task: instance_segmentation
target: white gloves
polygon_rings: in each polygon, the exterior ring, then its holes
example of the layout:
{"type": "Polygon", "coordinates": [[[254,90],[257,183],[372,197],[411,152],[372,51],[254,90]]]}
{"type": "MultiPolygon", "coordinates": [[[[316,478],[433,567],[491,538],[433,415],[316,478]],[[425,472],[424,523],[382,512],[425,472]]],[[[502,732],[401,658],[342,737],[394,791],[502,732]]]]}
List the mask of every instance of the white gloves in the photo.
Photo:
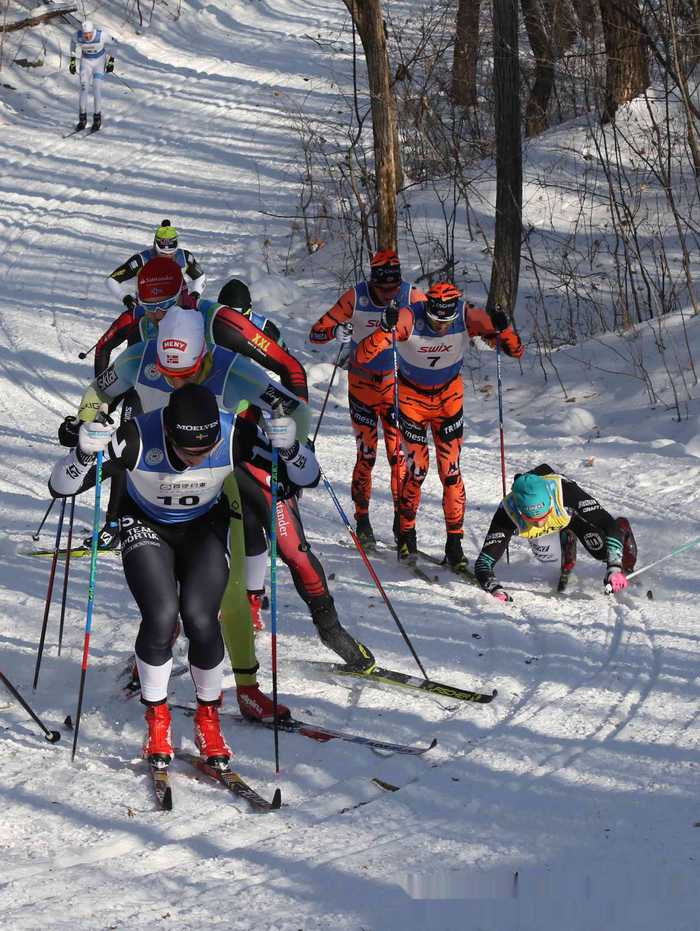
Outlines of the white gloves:
{"type": "Polygon", "coordinates": [[[334,330],[334,335],[335,339],[342,344],[346,344],[352,340],[353,326],[351,322],[346,323],[337,325],[334,330]]]}
{"type": "Polygon", "coordinates": [[[105,450],[115,430],[113,421],[105,422],[107,415],[107,405],[102,405],[99,413],[94,421],[82,423],[78,436],[78,447],[81,453],[91,456],[105,450]]]}
{"type": "Polygon", "coordinates": [[[291,417],[285,416],[268,419],[264,425],[272,447],[282,450],[286,450],[294,445],[296,437],[296,423],[291,417]]]}

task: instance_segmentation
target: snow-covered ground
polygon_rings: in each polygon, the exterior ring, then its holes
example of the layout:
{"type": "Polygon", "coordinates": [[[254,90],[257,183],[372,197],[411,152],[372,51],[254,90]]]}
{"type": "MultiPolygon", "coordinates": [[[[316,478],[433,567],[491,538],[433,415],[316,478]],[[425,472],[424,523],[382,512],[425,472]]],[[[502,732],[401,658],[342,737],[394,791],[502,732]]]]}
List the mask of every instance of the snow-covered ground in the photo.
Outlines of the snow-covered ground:
{"type": "MultiPolygon", "coordinates": [[[[100,559],[87,691],[77,761],[70,763],[70,734],[50,747],[11,697],[0,693],[0,924],[7,929],[200,928],[273,929],[481,929],[487,931],[614,928],[683,931],[698,928],[699,710],[696,550],[691,549],[648,573],[617,599],[603,596],[601,566],[582,556],[566,596],[553,595],[553,578],[516,542],[498,573],[515,598],[509,607],[440,572],[444,585],[427,587],[383,556],[376,568],[431,677],[460,686],[499,690],[494,703],[480,708],[319,678],[307,660],[329,660],[285,571],[280,571],[280,696],[300,718],[392,740],[440,743],[423,758],[380,756],[360,746],[281,735],[281,775],[275,776],[271,733],[232,723],[227,731],[240,772],[268,796],[280,785],[285,805],[279,813],[257,816],[178,764],[173,766],[175,811],[155,812],[148,777],[138,757],[143,728],[141,706],[120,698],[117,677],[132,648],[138,618],[116,559],[100,559]],[[402,787],[390,794],[373,785],[373,776],[402,787]]],[[[316,0],[186,3],[177,22],[159,6],[152,28],[140,36],[107,6],[92,15],[119,36],[118,79],[106,81],[103,131],[94,137],[62,138],[76,118],[78,88],[66,69],[68,27],[43,27],[48,64],[30,72],[5,68],[0,96],[0,451],[3,526],[0,535],[0,666],[53,728],[76,711],[87,582],[85,562],[73,564],[63,653],[56,655],[58,609],[54,606],[38,690],[30,690],[48,575],[48,563],[20,555],[45,510],[57,423],[74,408],[93,366],[78,359],[118,313],[101,281],[124,258],[147,245],[161,217],[170,217],[211,278],[210,295],[234,272],[250,281],[255,304],[281,321],[290,348],[307,363],[313,407],[319,411],[336,349],[312,350],[303,342],[310,323],[338,296],[329,253],[308,258],[293,244],[294,275],[283,275],[298,190],[299,156],[287,114],[303,101],[319,110],[328,105],[329,52],[311,37],[341,28],[343,5],[316,0]]],[[[663,326],[665,346],[676,354],[691,394],[678,423],[650,327],[558,352],[555,371],[532,353],[502,364],[508,474],[546,460],[633,522],[643,565],[699,535],[700,417],[680,319],[663,326]],[[642,357],[661,401],[654,410],[630,360],[642,357]]],[[[416,671],[403,641],[356,554],[322,485],[302,499],[308,537],[330,576],[343,622],[389,667],[416,671]]],[[[469,501],[464,547],[474,559],[501,494],[494,353],[470,357],[463,466],[469,501]]],[[[348,512],[353,449],[342,372],[319,435],[318,457],[348,512]]],[[[444,543],[439,484],[430,473],[419,518],[419,544],[438,555],[444,543]]],[[[380,536],[390,538],[389,469],[379,459],[371,517],[380,536]]],[[[269,634],[258,635],[261,682],[269,687],[269,634]]],[[[176,716],[175,738],[191,748],[191,722],[176,716]]],[[[171,683],[176,701],[191,700],[191,684],[185,676],[171,683]]],[[[698,322],[686,321],[690,348],[700,350],[698,322]]],[[[527,149],[532,164],[549,157],[545,142],[527,149]]],[[[86,496],[76,526],[89,526],[91,501],[86,496]]],[[[401,251],[407,272],[416,267],[408,246],[401,251]]],[[[52,518],[42,539],[49,546],[55,526],[52,518]]]]}

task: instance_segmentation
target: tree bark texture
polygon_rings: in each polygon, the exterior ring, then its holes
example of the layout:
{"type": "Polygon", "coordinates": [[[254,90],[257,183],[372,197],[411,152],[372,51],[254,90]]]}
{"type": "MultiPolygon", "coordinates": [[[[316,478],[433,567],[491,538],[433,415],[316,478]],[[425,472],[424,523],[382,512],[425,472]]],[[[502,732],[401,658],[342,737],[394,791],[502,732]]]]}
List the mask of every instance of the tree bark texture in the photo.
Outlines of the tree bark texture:
{"type": "Polygon", "coordinates": [[[521,7],[530,44],[535,60],[535,75],[526,106],[526,136],[531,137],[544,131],[548,125],[547,109],[554,85],[554,53],[545,19],[547,12],[538,0],[521,0],[521,7]]]}
{"type": "Polygon", "coordinates": [[[477,70],[479,39],[479,23],[481,0],[458,0],[455,41],[451,87],[451,93],[454,104],[466,107],[474,107],[477,103],[477,70]]]}
{"type": "Polygon", "coordinates": [[[629,101],[641,93],[649,84],[648,60],[646,43],[643,32],[639,25],[640,15],[637,0],[599,0],[606,51],[606,94],[602,122],[606,123],[612,120],[619,105],[629,101]]]}
{"type": "Polygon", "coordinates": [[[497,186],[494,253],[487,307],[492,310],[498,303],[512,316],[516,302],[519,280],[522,220],[522,151],[520,131],[521,111],[519,94],[520,78],[518,51],[518,0],[493,0],[495,112],[497,186]]]}
{"type": "Polygon", "coordinates": [[[380,0],[344,0],[358,31],[366,57],[372,114],[376,184],[377,248],[397,248],[397,218],[396,193],[402,182],[399,157],[397,113],[390,72],[386,39],[380,0]]]}

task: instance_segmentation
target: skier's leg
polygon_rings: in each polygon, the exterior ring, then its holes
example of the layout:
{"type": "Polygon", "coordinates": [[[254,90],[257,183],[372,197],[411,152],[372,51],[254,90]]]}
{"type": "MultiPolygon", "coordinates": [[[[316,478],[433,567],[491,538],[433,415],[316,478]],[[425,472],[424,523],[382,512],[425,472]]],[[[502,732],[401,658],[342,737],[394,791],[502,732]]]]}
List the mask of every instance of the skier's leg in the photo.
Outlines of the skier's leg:
{"type": "Polygon", "coordinates": [[[90,86],[92,79],[92,68],[87,59],[81,58],[80,62],[79,79],[80,84],[79,99],[79,112],[81,121],[87,113],[87,109],[90,86]]]}
{"type": "Polygon", "coordinates": [[[350,415],[356,444],[356,460],[352,475],[351,494],[355,509],[356,520],[368,517],[372,486],[372,471],[376,461],[378,434],[377,424],[378,420],[377,413],[365,400],[361,400],[350,387],[349,396],[350,415]]]}
{"type": "Polygon", "coordinates": [[[235,475],[231,475],[225,480],[224,489],[230,510],[229,533],[229,547],[230,559],[228,580],[221,604],[221,622],[222,632],[237,685],[249,685],[255,683],[258,666],[250,607],[246,592],[245,565],[244,521],[240,490],[235,475]]]}
{"type": "Polygon", "coordinates": [[[104,72],[96,64],[93,74],[93,89],[94,111],[94,116],[101,115],[101,110],[102,90],[104,78],[104,72]]]}
{"type": "Polygon", "coordinates": [[[443,488],[442,506],[445,519],[447,538],[445,551],[448,560],[453,567],[466,563],[461,547],[466,501],[465,489],[460,467],[460,459],[463,440],[463,391],[461,377],[443,389],[435,400],[437,413],[431,425],[435,444],[438,472],[443,488]]]}

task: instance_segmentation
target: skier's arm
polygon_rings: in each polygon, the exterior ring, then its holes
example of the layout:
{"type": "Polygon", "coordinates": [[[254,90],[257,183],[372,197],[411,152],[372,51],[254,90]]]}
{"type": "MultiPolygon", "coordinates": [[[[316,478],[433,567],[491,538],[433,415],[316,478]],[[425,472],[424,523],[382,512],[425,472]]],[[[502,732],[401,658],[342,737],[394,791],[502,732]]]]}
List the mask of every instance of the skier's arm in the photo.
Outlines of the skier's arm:
{"type": "Polygon", "coordinates": [[[127,349],[110,365],[93,380],[86,390],[80,403],[78,416],[81,421],[90,422],[94,420],[102,403],[110,404],[134,386],[144,348],[143,343],[137,343],[127,349]]]}
{"type": "Polygon", "coordinates": [[[203,294],[206,286],[206,276],[204,272],[198,264],[193,254],[187,250],[184,250],[186,265],[184,271],[187,276],[190,280],[188,288],[191,295],[196,295],[197,298],[203,294]]]}
{"type": "Polygon", "coordinates": [[[138,328],[138,322],[135,320],[133,310],[129,309],[125,311],[115,320],[107,331],[100,337],[95,348],[94,365],[94,372],[96,377],[107,368],[113,350],[123,342],[128,341],[138,328]]]}
{"type": "Polygon", "coordinates": [[[129,283],[135,278],[141,268],[144,264],[144,257],[140,252],[132,256],[113,271],[106,280],[106,285],[111,294],[120,301],[124,301],[129,296],[133,301],[133,289],[129,283]]]}
{"type": "Polygon", "coordinates": [[[620,568],[622,564],[623,539],[615,518],[601,506],[598,501],[574,482],[562,477],[563,502],[565,507],[579,514],[583,520],[592,525],[604,536],[606,548],[607,568],[620,568]]]}
{"type": "Polygon", "coordinates": [[[271,339],[242,314],[223,304],[215,310],[211,322],[211,334],[215,343],[249,358],[276,374],[286,388],[304,401],[308,401],[308,393],[306,375],[303,366],[285,349],[271,339]]]}
{"type": "Polygon", "coordinates": [[[355,289],[351,288],[342,295],[333,307],[314,323],[309,333],[308,340],[314,344],[323,344],[335,338],[337,328],[350,321],[354,312],[355,294],[355,289]]]}
{"type": "Polygon", "coordinates": [[[476,578],[482,589],[497,596],[498,590],[503,591],[494,574],[494,567],[505,552],[509,542],[516,528],[503,506],[500,505],[495,513],[475,565],[474,569],[476,578]]]}
{"type": "MultiPolygon", "coordinates": [[[[320,468],[310,441],[303,443],[295,440],[291,447],[279,451],[278,476],[283,498],[295,493],[297,488],[315,487],[320,479],[320,468]]],[[[263,469],[267,472],[271,472],[272,450],[271,443],[262,429],[253,422],[244,418],[237,418],[234,433],[235,461],[245,461],[257,468],[263,469]]]]}
{"type": "MultiPolygon", "coordinates": [[[[391,347],[393,343],[392,331],[380,326],[359,342],[355,352],[355,361],[361,365],[371,361],[383,351],[391,347]]],[[[402,342],[408,340],[413,332],[414,324],[414,316],[412,311],[407,305],[399,310],[398,322],[396,326],[396,335],[397,341],[402,342]]]]}
{"type": "Polygon", "coordinates": [[[223,405],[226,410],[236,412],[242,401],[247,401],[257,407],[270,412],[277,410],[292,418],[296,425],[296,435],[303,443],[307,438],[310,430],[311,414],[308,405],[278,383],[271,379],[263,368],[251,360],[239,356],[230,370],[224,386],[223,405]]]}
{"type": "Polygon", "coordinates": [[[518,335],[510,324],[500,331],[495,327],[492,319],[486,310],[465,302],[465,324],[470,337],[480,336],[491,348],[495,347],[496,341],[496,336],[500,334],[500,344],[507,355],[519,359],[525,351],[518,335]]]}
{"type": "MultiPolygon", "coordinates": [[[[85,453],[78,446],[61,459],[54,465],[48,485],[52,497],[65,497],[81,493],[95,486],[96,480],[95,454],[85,453]]],[[[140,436],[137,425],[132,421],[127,421],[112,434],[103,457],[102,476],[103,480],[134,467],[138,459],[140,447],[140,436]]]]}

